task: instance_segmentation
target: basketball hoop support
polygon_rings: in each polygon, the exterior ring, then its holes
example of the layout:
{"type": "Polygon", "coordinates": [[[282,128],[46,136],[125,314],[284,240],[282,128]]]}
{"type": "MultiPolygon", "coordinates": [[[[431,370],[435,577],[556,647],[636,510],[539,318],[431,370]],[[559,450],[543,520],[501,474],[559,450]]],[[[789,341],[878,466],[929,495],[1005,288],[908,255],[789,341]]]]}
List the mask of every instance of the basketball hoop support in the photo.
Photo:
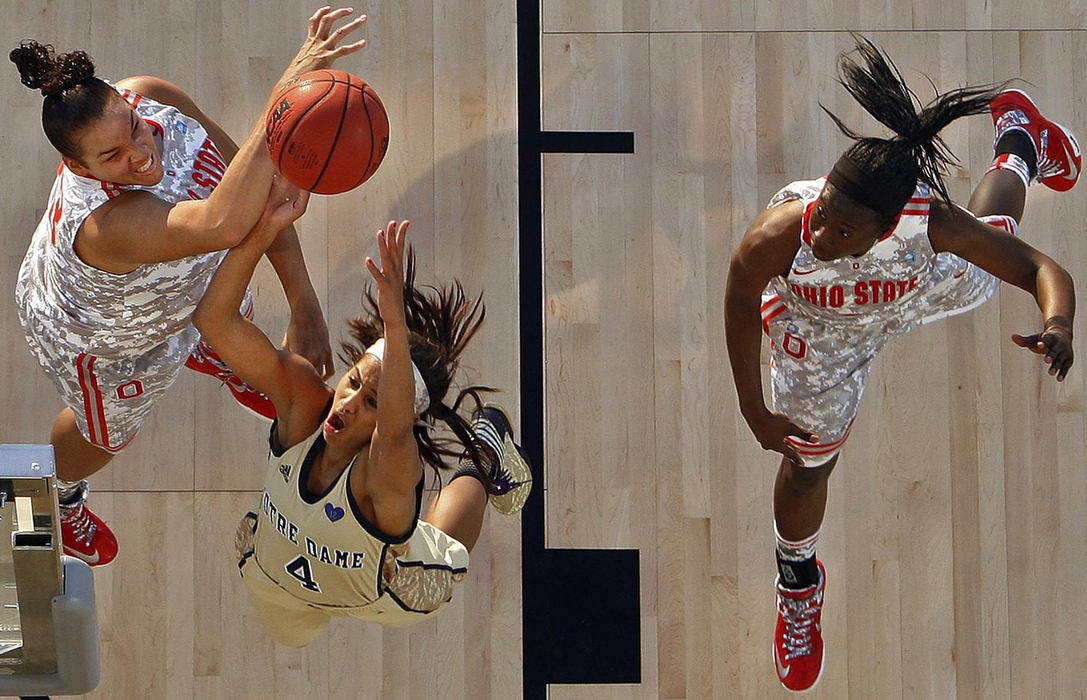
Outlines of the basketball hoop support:
{"type": "Polygon", "coordinates": [[[59,694],[82,694],[94,689],[99,681],[99,650],[94,600],[93,573],[85,562],[62,554],[52,445],[0,444],[0,695],[59,694]]]}

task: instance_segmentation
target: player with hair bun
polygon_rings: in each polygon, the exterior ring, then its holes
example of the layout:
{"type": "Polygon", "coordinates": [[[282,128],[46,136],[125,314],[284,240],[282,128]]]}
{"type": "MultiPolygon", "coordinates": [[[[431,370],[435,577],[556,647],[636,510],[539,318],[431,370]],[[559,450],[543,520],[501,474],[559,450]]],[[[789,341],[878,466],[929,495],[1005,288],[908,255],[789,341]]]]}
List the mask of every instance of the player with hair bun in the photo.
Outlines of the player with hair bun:
{"type": "Polygon", "coordinates": [[[443,288],[416,288],[414,258],[404,250],[409,221],[392,221],[377,234],[379,261],[365,260],[378,291],[365,293],[363,314],[349,322],[353,341],[342,345],[348,367],[333,388],[299,356],[274,347],[261,330],[238,313],[238,305],[271,233],[305,207],[306,195],[301,201],[270,208],[248,239],[230,251],[215,275],[193,318],[198,328],[243,380],[267,395],[277,408],[277,419],[271,428],[263,494],[258,511],[242,519],[236,540],[241,574],[267,631],[282,645],[305,646],[319,635],[333,617],[351,617],[394,627],[412,625],[442,611],[467,571],[469,554],[479,536],[488,502],[506,516],[520,511],[531,490],[531,472],[513,438],[509,417],[499,405],[481,403],[480,394],[493,390],[476,386],[461,389],[451,404],[444,403],[461,356],[485,317],[481,299],[468,300],[459,282],[443,288]],[[447,469],[443,457],[460,457],[459,466],[422,516],[424,464],[436,471],[447,469]],[[466,398],[476,406],[470,423],[458,414],[466,398]]]}
{"type": "MultiPolygon", "coordinates": [[[[157,400],[175,380],[183,365],[220,378],[242,404],[270,418],[275,414],[268,400],[242,383],[201,339],[189,320],[212,274],[229,248],[241,241],[261,215],[272,192],[274,170],[264,144],[263,112],[240,149],[178,86],[151,76],[130,77],[112,84],[96,76],[92,60],[82,51],[57,55],[50,45],[25,40],[9,54],[25,86],[43,93],[42,124],[47,138],[63,157],[48,202],[19,271],[16,292],[18,312],[30,347],[66,402],[52,428],[65,552],[97,566],[115,558],[118,544],[107,526],[86,507],[87,477],[105,466],[134,436],[157,400]]],[[[268,252],[293,313],[285,341],[326,374],[331,372],[331,351],[327,329],[292,226],[283,227],[268,252]]],[[[362,15],[332,31],[332,24],[353,11],[324,7],[309,17],[306,39],[271,93],[306,71],[330,66],[339,57],[358,51],[366,41],[341,42],[367,19],[362,15]]]]}
{"type": "Polygon", "coordinates": [[[1075,300],[1072,279],[1063,267],[1016,236],[1029,184],[1035,180],[1057,191],[1069,190],[1078,177],[1081,154],[1072,133],[1044,117],[1025,93],[1000,87],[967,87],[940,94],[922,110],[892,62],[873,43],[858,37],[855,53],[840,57],[840,82],[865,110],[895,134],[889,138],[862,137],[831,116],[853,143],[822,179],[793,182],[778,192],[751,224],[732,257],[724,302],[727,343],[741,413],[763,448],[783,453],[774,486],[774,515],[777,540],[777,622],[772,653],[780,682],[791,691],[809,691],[821,677],[824,657],[820,622],[826,571],[816,557],[816,545],[825,510],[828,480],[852,425],[873,360],[889,340],[923,324],[974,308],[992,296],[1002,279],[1032,294],[1041,312],[1041,331],[1025,336],[1012,335],[1013,342],[1043,356],[1050,375],[1062,382],[1073,362],[1072,329],[1075,300]],[[964,208],[951,202],[942,173],[954,160],[939,135],[943,128],[960,117],[990,112],[995,124],[994,159],[964,208]],[[770,337],[772,408],[766,406],[761,385],[760,354],[763,331],[770,337]]]}

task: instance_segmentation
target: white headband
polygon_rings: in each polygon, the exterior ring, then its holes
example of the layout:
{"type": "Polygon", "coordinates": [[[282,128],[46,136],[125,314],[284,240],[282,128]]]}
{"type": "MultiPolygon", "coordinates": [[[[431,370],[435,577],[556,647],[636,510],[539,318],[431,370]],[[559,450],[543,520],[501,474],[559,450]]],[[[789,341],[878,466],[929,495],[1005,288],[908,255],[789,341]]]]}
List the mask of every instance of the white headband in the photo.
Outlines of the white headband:
{"type": "MultiPolygon", "coordinates": [[[[414,379],[414,402],[413,409],[416,414],[423,414],[430,405],[430,397],[421,373],[415,364],[411,361],[411,366],[414,379]]],[[[385,338],[381,337],[374,343],[364,351],[364,355],[371,355],[383,361],[383,357],[385,346],[385,338]]]]}

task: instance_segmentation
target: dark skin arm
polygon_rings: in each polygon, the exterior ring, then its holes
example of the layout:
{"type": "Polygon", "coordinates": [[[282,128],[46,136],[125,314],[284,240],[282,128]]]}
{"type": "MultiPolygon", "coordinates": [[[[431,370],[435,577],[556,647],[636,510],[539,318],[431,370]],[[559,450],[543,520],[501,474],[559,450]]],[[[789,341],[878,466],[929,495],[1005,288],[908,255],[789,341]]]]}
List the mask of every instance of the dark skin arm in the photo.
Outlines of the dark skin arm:
{"type": "Polygon", "coordinates": [[[800,201],[792,201],[764,211],[755,218],[732,255],[725,293],[725,323],[727,347],[741,413],[763,449],[779,452],[798,464],[800,457],[785,438],[790,435],[813,442],[817,437],[794,423],[785,415],[768,410],[762,391],[760,357],[762,341],[761,300],[762,292],[773,278],[787,275],[800,244],[799,237],[803,207],[800,201]]]}
{"type": "Polygon", "coordinates": [[[997,227],[980,222],[970,213],[956,207],[935,203],[930,213],[929,236],[934,251],[952,253],[974,264],[1000,279],[1026,291],[1033,296],[1041,312],[1043,321],[1041,332],[1025,335],[1013,334],[1012,339],[1016,344],[1042,356],[1049,368],[1048,373],[1063,382],[1073,362],[1072,327],[1075,310],[1075,297],[1073,281],[1069,273],[1049,257],[1018,238],[997,227]]]}

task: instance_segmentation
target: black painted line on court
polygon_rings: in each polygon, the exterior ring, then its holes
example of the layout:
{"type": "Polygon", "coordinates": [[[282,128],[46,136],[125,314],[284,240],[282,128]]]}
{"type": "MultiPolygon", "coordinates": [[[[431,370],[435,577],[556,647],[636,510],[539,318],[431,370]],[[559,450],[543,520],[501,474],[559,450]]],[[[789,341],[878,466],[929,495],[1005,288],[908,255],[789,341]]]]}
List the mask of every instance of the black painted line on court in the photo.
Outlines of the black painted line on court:
{"type": "MultiPolygon", "coordinates": [[[[549,683],[579,684],[640,683],[640,591],[638,550],[551,549],[545,546],[545,516],[543,478],[544,412],[544,344],[542,161],[543,153],[634,153],[634,134],[626,132],[543,131],[541,121],[540,36],[540,0],[517,0],[518,97],[520,380],[521,402],[521,439],[533,468],[534,489],[522,512],[522,635],[523,697],[529,700],[545,700],[549,683]]],[[[590,470],[596,465],[579,465],[590,470]]]]}
{"type": "Polygon", "coordinates": [[[550,131],[540,131],[539,136],[539,148],[541,153],[591,153],[634,154],[634,134],[630,132],[550,131]]]}

